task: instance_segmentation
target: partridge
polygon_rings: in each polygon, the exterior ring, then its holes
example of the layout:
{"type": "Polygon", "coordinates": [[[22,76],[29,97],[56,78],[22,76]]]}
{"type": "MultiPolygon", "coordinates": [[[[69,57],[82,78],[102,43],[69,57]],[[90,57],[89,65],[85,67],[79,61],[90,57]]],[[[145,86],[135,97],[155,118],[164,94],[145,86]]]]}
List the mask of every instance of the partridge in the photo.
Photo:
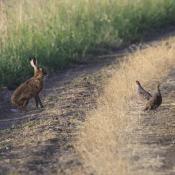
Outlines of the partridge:
{"type": "Polygon", "coordinates": [[[137,85],[137,93],[140,98],[148,100],[152,97],[152,95],[142,87],[139,81],[137,79],[136,83],[137,85]]]}
{"type": "Polygon", "coordinates": [[[157,108],[161,105],[162,101],[162,96],[160,90],[160,84],[158,84],[157,87],[157,92],[154,94],[153,95],[147,102],[145,106],[144,111],[149,110],[153,110],[157,108]]]}

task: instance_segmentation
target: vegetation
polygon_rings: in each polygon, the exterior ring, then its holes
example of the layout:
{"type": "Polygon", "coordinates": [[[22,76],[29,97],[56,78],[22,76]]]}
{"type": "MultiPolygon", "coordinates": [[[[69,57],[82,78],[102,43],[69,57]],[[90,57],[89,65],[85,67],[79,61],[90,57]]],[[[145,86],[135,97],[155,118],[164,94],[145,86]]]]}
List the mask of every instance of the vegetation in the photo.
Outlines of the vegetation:
{"type": "MultiPolygon", "coordinates": [[[[123,175],[137,175],[135,174],[151,175],[156,174],[151,172],[146,168],[144,172],[144,165],[140,163],[143,169],[140,173],[132,171],[132,167],[130,157],[139,150],[140,143],[134,140],[134,145],[131,135],[135,135],[136,133],[135,129],[137,129],[141,120],[140,118],[144,119],[142,110],[144,106],[136,104],[135,91],[135,80],[141,80],[144,86],[149,83],[152,87],[151,89],[155,88],[158,81],[161,82],[169,75],[173,68],[175,59],[174,56],[175,53],[174,46],[175,37],[169,40],[161,41],[159,45],[149,46],[143,50],[138,50],[122,62],[118,70],[114,72],[112,77],[106,85],[104,92],[98,101],[98,105],[97,109],[90,112],[86,120],[81,127],[78,137],[78,141],[75,145],[75,147],[80,154],[85,164],[85,167],[90,167],[92,172],[98,175],[114,175],[118,174],[123,175]],[[135,107],[135,115],[133,112],[135,107]],[[129,152],[125,151],[129,149],[129,152]],[[123,155],[127,153],[127,156],[123,155]]],[[[165,134],[172,132],[170,128],[164,131],[165,134]]],[[[154,114],[154,118],[159,117],[161,112],[154,114]]],[[[160,135],[161,131],[158,125],[157,135],[160,135]]],[[[154,161],[157,167],[158,167],[159,162],[154,161]]],[[[147,114],[151,119],[152,114],[147,114]]],[[[155,125],[153,125],[154,130],[153,133],[155,133],[155,125]]],[[[163,84],[161,84],[161,91],[163,88],[163,84]]],[[[140,131],[145,134],[145,130],[140,131]]],[[[153,162],[148,162],[152,165],[153,162]]]]}
{"type": "Polygon", "coordinates": [[[27,78],[32,71],[28,63],[27,58],[32,55],[36,56],[41,64],[48,67],[52,71],[62,68],[71,62],[75,62],[78,61],[88,53],[92,53],[97,47],[117,47],[125,43],[129,43],[141,39],[145,33],[164,26],[175,23],[175,0],[90,0],[75,0],[77,1],[67,0],[12,0],[10,1],[0,1],[0,74],[0,84],[10,86],[17,84],[27,78]]]}

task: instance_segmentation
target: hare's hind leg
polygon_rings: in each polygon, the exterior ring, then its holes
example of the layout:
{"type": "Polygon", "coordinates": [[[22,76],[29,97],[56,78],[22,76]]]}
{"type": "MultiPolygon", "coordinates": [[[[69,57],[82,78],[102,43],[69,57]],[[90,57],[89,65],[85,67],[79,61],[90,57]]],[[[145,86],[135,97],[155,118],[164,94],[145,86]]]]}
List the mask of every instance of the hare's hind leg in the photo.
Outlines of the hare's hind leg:
{"type": "Polygon", "coordinates": [[[28,102],[28,100],[24,100],[22,101],[21,102],[21,103],[16,105],[17,108],[22,112],[27,112],[27,107],[26,109],[28,102]]]}
{"type": "Polygon", "coordinates": [[[29,99],[25,99],[23,102],[22,107],[21,105],[21,110],[26,112],[27,110],[27,108],[26,108],[29,102],[29,99]]]}

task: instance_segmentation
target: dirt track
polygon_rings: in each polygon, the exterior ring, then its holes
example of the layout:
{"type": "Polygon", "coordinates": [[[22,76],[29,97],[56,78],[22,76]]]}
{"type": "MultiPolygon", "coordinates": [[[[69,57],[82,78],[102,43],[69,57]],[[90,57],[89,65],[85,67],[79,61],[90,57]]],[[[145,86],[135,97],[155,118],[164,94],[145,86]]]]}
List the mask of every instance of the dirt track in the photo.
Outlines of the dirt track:
{"type": "MultiPolygon", "coordinates": [[[[131,170],[137,174],[168,175],[174,175],[175,173],[175,117],[175,101],[174,103],[175,95],[175,72],[173,69],[170,74],[161,82],[161,91],[163,99],[163,102],[160,108],[155,111],[151,111],[146,113],[142,111],[143,107],[142,104],[135,103],[132,107],[130,114],[131,119],[135,120],[134,126],[127,134],[129,142],[125,142],[127,145],[123,150],[128,160],[128,154],[131,166],[131,170]]],[[[152,88],[155,88],[156,84],[152,85],[152,88]]]]}
{"type": "Polygon", "coordinates": [[[46,86],[40,98],[44,99],[45,110],[35,110],[33,100],[29,105],[30,112],[25,113],[14,113],[10,112],[11,105],[6,104],[2,104],[6,107],[1,108],[1,118],[0,125],[1,129],[11,128],[13,129],[1,130],[0,155],[0,174],[8,174],[12,173],[27,174],[76,174],[86,174],[86,173],[81,164],[72,144],[75,139],[77,129],[85,119],[85,115],[87,111],[92,110],[95,106],[95,102],[102,89],[102,83],[105,78],[111,76],[116,60],[111,58],[109,59],[102,59],[94,64],[94,62],[77,66],[46,80],[46,86]]]}
{"type": "MultiPolygon", "coordinates": [[[[96,105],[96,100],[103,89],[105,79],[110,77],[116,67],[118,59],[111,58],[109,59],[101,59],[98,62],[79,65],[52,77],[47,80],[45,89],[41,95],[45,105],[45,110],[34,110],[33,100],[28,107],[32,111],[27,113],[13,113],[8,109],[12,108],[6,104],[1,103],[0,119],[1,117],[0,126],[1,130],[0,137],[0,174],[29,174],[33,175],[38,174],[55,174],[78,175],[89,174],[83,166],[72,144],[78,133],[78,128],[85,119],[87,111],[92,110],[96,105]]],[[[136,113],[140,107],[139,105],[134,106],[131,112],[132,117],[137,117],[137,127],[128,135],[132,141],[127,143],[127,147],[124,148],[125,156],[130,155],[129,159],[133,171],[139,175],[143,172],[147,172],[156,175],[175,175],[175,145],[174,147],[175,138],[174,119],[175,105],[172,100],[175,98],[175,72],[172,72],[162,83],[161,87],[164,101],[159,110],[155,113],[142,114],[142,112],[136,113]]]]}

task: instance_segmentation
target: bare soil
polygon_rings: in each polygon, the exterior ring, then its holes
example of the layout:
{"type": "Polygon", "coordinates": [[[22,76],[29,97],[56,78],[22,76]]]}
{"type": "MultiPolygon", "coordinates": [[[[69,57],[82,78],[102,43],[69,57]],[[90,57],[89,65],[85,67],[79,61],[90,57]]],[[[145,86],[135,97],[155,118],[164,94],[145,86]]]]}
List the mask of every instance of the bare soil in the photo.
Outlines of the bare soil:
{"type": "MultiPolygon", "coordinates": [[[[161,106],[155,111],[144,112],[140,109],[143,109],[143,104],[136,102],[132,104],[134,104],[131,108],[130,114],[131,120],[135,120],[134,127],[126,132],[127,138],[124,142],[126,146],[124,147],[122,152],[125,158],[129,159],[129,163],[131,167],[131,171],[137,174],[160,175],[174,175],[175,173],[175,112],[175,72],[173,69],[170,74],[161,82],[161,90],[163,101],[161,106]]],[[[152,88],[156,89],[156,81],[153,80],[152,88]]]]}
{"type": "MultiPolygon", "coordinates": [[[[0,101],[0,174],[5,175],[13,174],[44,175],[52,174],[69,175],[83,175],[94,174],[93,172],[89,173],[83,165],[79,156],[76,152],[73,144],[78,134],[78,129],[85,120],[87,112],[93,110],[96,106],[96,100],[103,91],[106,79],[110,78],[113,72],[117,67],[118,61],[122,60],[121,55],[129,53],[125,50],[117,56],[107,56],[107,58],[100,57],[94,61],[90,61],[76,66],[47,78],[45,87],[41,95],[45,108],[41,110],[36,110],[33,101],[29,104],[29,112],[25,113],[15,113],[10,111],[11,107],[8,101],[0,101]]],[[[175,175],[175,126],[174,117],[175,107],[173,102],[175,97],[175,71],[173,71],[162,83],[161,87],[164,101],[162,106],[156,112],[152,112],[144,114],[138,112],[139,105],[134,106],[131,111],[131,117],[137,117],[137,128],[133,128],[129,134],[128,132],[129,141],[123,151],[125,157],[129,156],[130,163],[132,168],[131,171],[135,172],[139,175],[143,172],[153,173],[155,175],[175,175]]],[[[132,47],[128,50],[131,51],[132,47]]]]}
{"type": "Polygon", "coordinates": [[[14,113],[10,109],[14,108],[9,103],[9,101],[1,103],[0,116],[0,126],[1,130],[0,139],[0,174],[38,174],[67,174],[65,175],[74,174],[76,175],[81,174],[87,174],[83,168],[78,156],[74,149],[73,144],[78,133],[78,128],[85,119],[86,113],[96,107],[96,100],[102,91],[103,87],[103,82],[106,78],[111,76],[117,61],[114,57],[110,58],[99,58],[99,61],[86,63],[74,67],[47,78],[45,87],[41,95],[45,108],[36,110],[33,99],[29,104],[27,113],[19,112],[14,113]]]}

